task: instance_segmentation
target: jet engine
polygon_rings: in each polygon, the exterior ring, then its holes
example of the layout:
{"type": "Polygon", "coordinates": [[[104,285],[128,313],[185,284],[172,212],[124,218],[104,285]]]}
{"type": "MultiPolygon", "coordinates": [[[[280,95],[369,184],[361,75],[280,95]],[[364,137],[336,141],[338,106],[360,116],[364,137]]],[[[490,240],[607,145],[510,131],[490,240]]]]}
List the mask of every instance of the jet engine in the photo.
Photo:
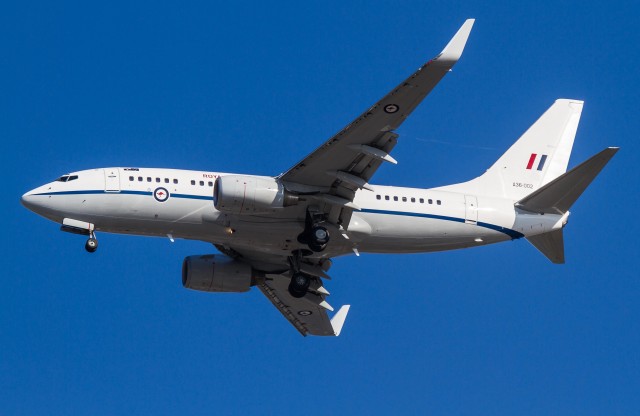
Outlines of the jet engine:
{"type": "Polygon", "coordinates": [[[182,283],[185,288],[201,291],[212,292],[244,292],[249,291],[252,281],[252,268],[247,264],[234,260],[222,255],[202,255],[186,257],[183,262],[182,273],[182,283]]]}
{"type": "Polygon", "coordinates": [[[214,205],[217,210],[222,212],[236,214],[247,214],[268,213],[289,206],[298,204],[298,197],[285,189],[282,183],[273,178],[269,177],[237,175],[226,175],[218,177],[215,183],[214,196],[214,205]]]}

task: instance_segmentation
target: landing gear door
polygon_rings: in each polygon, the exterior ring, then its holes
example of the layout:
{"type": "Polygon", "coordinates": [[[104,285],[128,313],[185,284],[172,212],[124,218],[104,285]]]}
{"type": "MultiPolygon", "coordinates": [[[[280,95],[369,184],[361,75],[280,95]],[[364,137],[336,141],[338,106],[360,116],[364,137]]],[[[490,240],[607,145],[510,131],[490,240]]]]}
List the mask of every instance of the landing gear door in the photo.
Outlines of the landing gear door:
{"type": "Polygon", "coordinates": [[[118,168],[104,168],[105,184],[105,192],[120,192],[120,177],[118,168]]]}
{"type": "Polygon", "coordinates": [[[465,223],[472,224],[477,224],[478,217],[477,206],[478,208],[477,200],[476,196],[465,195],[465,223]]]}

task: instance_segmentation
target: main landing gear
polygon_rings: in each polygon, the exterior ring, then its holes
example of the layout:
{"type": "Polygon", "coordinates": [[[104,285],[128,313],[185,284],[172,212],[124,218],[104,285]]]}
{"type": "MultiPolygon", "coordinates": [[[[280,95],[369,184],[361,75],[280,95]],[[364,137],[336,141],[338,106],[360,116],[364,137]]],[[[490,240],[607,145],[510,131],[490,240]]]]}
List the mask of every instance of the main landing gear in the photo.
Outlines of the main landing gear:
{"type": "Polygon", "coordinates": [[[310,285],[311,280],[310,276],[304,273],[298,271],[293,273],[288,289],[289,293],[295,298],[300,298],[304,297],[308,290],[310,285]]]}
{"type": "Polygon", "coordinates": [[[306,213],[305,225],[305,229],[297,238],[300,243],[306,244],[312,252],[320,252],[325,249],[330,239],[329,231],[325,227],[321,225],[325,220],[325,214],[316,210],[309,208],[306,213]]]}
{"type": "Polygon", "coordinates": [[[291,279],[288,287],[288,291],[291,296],[295,298],[301,298],[306,296],[309,292],[318,296],[327,295],[330,293],[323,288],[321,278],[331,279],[326,273],[331,265],[331,261],[327,259],[307,259],[305,262],[305,256],[309,256],[314,253],[305,249],[294,250],[289,258],[290,269],[291,273],[291,279]]]}
{"type": "Polygon", "coordinates": [[[94,233],[91,233],[88,240],[86,241],[85,248],[87,252],[92,253],[96,251],[98,247],[98,242],[96,238],[94,233]]]}
{"type": "Polygon", "coordinates": [[[306,244],[310,250],[296,250],[290,259],[292,275],[288,290],[291,295],[296,298],[303,298],[308,291],[311,281],[314,277],[300,270],[300,265],[303,257],[308,256],[314,253],[322,252],[327,246],[330,240],[330,236],[328,230],[322,225],[325,221],[325,214],[314,208],[308,208],[306,214],[304,231],[298,235],[297,240],[302,244],[306,244]]]}

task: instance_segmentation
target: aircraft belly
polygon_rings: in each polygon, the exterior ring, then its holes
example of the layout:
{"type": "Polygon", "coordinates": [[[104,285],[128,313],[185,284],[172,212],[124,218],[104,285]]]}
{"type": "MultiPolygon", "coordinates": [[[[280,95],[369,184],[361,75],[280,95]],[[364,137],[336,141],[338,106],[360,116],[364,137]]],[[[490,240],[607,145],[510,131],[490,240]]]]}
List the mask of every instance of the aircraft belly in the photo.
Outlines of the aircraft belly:
{"type": "Polygon", "coordinates": [[[464,219],[458,220],[453,218],[447,219],[426,218],[395,215],[373,214],[362,214],[365,220],[371,224],[373,231],[371,235],[358,244],[359,250],[366,252],[385,252],[402,253],[440,251],[469,247],[509,240],[509,236],[501,232],[480,226],[475,223],[465,223],[464,219]]]}
{"type": "Polygon", "coordinates": [[[150,200],[148,196],[138,196],[120,195],[121,203],[117,209],[112,205],[110,215],[99,215],[94,209],[90,214],[76,213],[77,219],[96,224],[96,230],[115,233],[155,236],[165,236],[170,234],[175,238],[198,240],[277,255],[288,255],[292,251],[304,246],[297,242],[297,236],[303,231],[303,223],[294,218],[227,215],[216,210],[210,202],[185,199],[171,199],[163,204],[150,200]]]}

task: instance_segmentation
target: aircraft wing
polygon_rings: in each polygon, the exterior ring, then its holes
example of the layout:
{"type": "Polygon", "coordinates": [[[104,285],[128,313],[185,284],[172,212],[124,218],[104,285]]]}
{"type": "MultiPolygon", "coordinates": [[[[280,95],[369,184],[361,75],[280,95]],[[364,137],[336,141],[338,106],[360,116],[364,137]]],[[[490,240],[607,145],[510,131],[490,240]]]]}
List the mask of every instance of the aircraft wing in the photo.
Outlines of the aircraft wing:
{"type": "Polygon", "coordinates": [[[475,19],[469,19],[461,27],[442,52],[421,67],[404,81],[333,137],[286,172],[279,177],[290,190],[315,194],[322,202],[343,208],[359,209],[352,204],[356,190],[368,187],[368,182],[383,161],[397,163],[389,154],[396,143],[398,135],[394,132],[453,66],[461,56],[475,19]]]}
{"type": "Polygon", "coordinates": [[[339,336],[350,305],[342,306],[330,320],[328,312],[333,310],[326,300],[330,294],[323,286],[321,278],[330,279],[318,262],[308,259],[300,264],[301,270],[313,276],[307,294],[301,298],[295,298],[289,294],[288,287],[291,277],[288,271],[281,271],[289,268],[288,256],[279,256],[267,255],[250,249],[220,245],[216,245],[216,248],[229,257],[248,263],[255,269],[264,270],[279,270],[275,272],[268,272],[262,277],[256,281],[256,285],[269,300],[302,335],[339,336]]]}
{"type": "Polygon", "coordinates": [[[258,285],[263,293],[282,314],[302,335],[333,336],[339,336],[349,309],[349,305],[342,306],[331,320],[328,316],[328,310],[334,310],[325,300],[325,294],[318,291],[322,284],[318,277],[313,280],[308,293],[303,298],[295,298],[290,295],[287,288],[291,278],[287,275],[275,274],[267,274],[264,282],[258,285]]]}

